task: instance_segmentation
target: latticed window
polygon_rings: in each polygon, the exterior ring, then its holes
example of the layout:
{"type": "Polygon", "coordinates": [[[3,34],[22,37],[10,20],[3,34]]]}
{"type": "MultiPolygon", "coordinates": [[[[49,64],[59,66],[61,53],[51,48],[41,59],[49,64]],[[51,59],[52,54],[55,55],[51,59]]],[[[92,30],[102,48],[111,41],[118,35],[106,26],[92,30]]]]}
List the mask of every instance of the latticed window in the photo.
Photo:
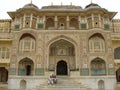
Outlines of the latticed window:
{"type": "Polygon", "coordinates": [[[9,59],[10,57],[10,50],[9,49],[5,47],[1,47],[0,50],[0,59],[9,59]]]}
{"type": "Polygon", "coordinates": [[[90,39],[89,42],[89,51],[92,52],[105,52],[105,43],[103,39],[99,37],[94,37],[90,39]]]}
{"type": "Polygon", "coordinates": [[[35,51],[35,40],[33,38],[29,37],[26,37],[20,40],[20,51],[24,52],[25,51],[26,52],[35,51]]]}

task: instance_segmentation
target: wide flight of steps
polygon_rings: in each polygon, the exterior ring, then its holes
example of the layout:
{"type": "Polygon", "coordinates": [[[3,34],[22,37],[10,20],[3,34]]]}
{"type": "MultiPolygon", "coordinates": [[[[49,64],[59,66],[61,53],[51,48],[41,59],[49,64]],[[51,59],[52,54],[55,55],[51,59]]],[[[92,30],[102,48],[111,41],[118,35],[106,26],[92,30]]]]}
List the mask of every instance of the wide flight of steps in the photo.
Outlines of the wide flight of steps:
{"type": "Polygon", "coordinates": [[[49,85],[48,85],[46,81],[46,83],[36,87],[34,90],[93,90],[89,88],[89,87],[82,84],[78,82],[74,79],[69,77],[58,77],[58,81],[57,84],[49,85]]]}

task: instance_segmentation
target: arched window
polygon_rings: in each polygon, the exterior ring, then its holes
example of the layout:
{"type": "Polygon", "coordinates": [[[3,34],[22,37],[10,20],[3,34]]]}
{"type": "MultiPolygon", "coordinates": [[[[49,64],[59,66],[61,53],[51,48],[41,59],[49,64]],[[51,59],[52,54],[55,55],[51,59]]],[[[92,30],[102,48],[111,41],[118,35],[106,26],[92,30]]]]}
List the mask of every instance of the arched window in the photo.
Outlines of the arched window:
{"type": "Polygon", "coordinates": [[[66,18],[64,17],[58,17],[58,29],[62,30],[66,29],[66,18]]]}
{"type": "Polygon", "coordinates": [[[35,42],[34,38],[33,38],[29,36],[25,37],[20,40],[20,43],[19,50],[23,52],[28,52],[35,51],[35,42]]]}
{"type": "Polygon", "coordinates": [[[98,34],[97,36],[97,34],[93,36],[89,39],[89,51],[92,52],[105,52],[105,44],[104,40],[102,36],[98,34]]]}
{"type": "Polygon", "coordinates": [[[116,48],[114,50],[114,58],[116,59],[120,59],[120,47],[116,48]]]}
{"type": "Polygon", "coordinates": [[[0,58],[3,59],[9,59],[10,57],[10,52],[9,48],[3,47],[1,47],[0,50],[0,58]]]}
{"type": "Polygon", "coordinates": [[[70,29],[78,29],[78,20],[75,18],[71,18],[70,21],[70,29]]]}
{"type": "Polygon", "coordinates": [[[46,29],[55,29],[55,22],[52,16],[50,19],[49,17],[46,21],[46,29]]]}
{"type": "Polygon", "coordinates": [[[106,66],[105,61],[99,58],[97,58],[91,61],[91,75],[105,75],[106,73],[106,66]]]}

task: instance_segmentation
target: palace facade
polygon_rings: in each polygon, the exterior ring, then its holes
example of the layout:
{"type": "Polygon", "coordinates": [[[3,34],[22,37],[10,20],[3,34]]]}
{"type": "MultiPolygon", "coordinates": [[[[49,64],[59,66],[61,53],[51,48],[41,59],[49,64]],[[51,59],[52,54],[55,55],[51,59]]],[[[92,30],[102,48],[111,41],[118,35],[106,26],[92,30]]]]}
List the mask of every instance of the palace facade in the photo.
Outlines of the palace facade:
{"type": "Polygon", "coordinates": [[[36,87],[36,86],[44,84],[49,76],[52,73],[59,77],[60,76],[70,77],[75,79],[81,83],[88,86],[92,90],[114,90],[120,81],[120,20],[116,19],[113,19],[117,12],[111,12],[106,9],[99,6],[98,4],[92,3],[83,8],[81,6],[67,5],[55,5],[45,6],[40,9],[35,5],[30,3],[12,12],[7,12],[12,19],[1,19],[0,22],[0,82],[8,82],[8,89],[17,89],[24,88],[31,89],[36,87]]]}

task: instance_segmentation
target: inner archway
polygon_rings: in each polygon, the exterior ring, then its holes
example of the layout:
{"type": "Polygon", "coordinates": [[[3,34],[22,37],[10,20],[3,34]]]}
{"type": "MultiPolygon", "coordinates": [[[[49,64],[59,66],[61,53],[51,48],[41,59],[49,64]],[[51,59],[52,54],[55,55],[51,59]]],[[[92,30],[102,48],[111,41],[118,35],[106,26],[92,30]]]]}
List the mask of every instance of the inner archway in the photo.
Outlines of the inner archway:
{"type": "Polygon", "coordinates": [[[0,82],[7,82],[8,78],[8,71],[4,68],[6,67],[0,67],[0,82]]]}
{"type": "Polygon", "coordinates": [[[56,74],[59,75],[68,75],[68,70],[67,63],[64,61],[62,60],[57,63],[57,67],[56,74]]]}

